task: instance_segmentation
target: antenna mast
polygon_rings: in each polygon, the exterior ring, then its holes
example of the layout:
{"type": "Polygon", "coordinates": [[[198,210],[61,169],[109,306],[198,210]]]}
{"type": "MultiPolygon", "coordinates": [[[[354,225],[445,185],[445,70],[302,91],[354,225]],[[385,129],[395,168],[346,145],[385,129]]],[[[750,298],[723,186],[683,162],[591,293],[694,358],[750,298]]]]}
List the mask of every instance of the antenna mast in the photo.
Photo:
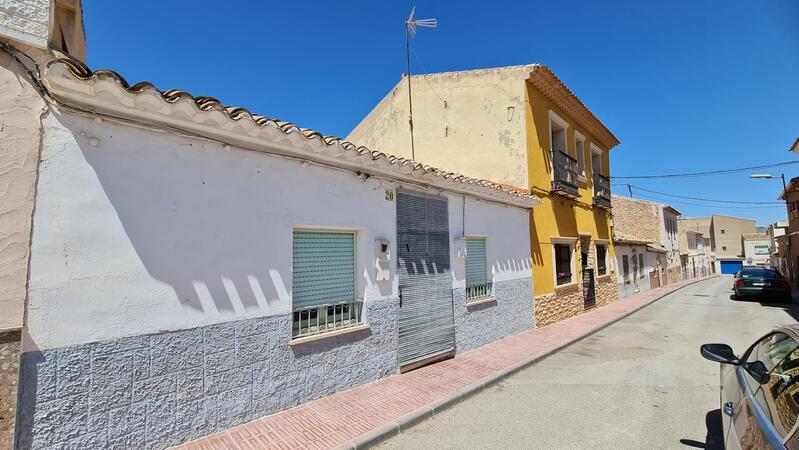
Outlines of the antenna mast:
{"type": "Polygon", "coordinates": [[[415,160],[414,132],[413,125],[412,99],[411,76],[410,43],[410,39],[415,36],[416,27],[422,27],[435,28],[437,25],[437,21],[435,18],[429,19],[414,19],[415,9],[415,5],[411,11],[408,18],[405,22],[406,52],[407,72],[409,103],[409,124],[412,160],[415,160]]]}

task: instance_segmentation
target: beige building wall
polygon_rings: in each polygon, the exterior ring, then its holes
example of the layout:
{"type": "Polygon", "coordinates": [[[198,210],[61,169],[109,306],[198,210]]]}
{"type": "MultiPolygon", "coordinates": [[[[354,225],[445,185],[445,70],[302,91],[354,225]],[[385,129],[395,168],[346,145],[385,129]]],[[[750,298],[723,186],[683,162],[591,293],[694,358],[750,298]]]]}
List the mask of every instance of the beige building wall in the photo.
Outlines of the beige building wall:
{"type": "Polygon", "coordinates": [[[627,198],[619,196],[612,196],[613,226],[614,236],[621,238],[652,242],[656,243],[660,241],[661,226],[660,225],[659,205],[646,201],[627,198]]]}
{"type": "MultiPolygon", "coordinates": [[[[527,168],[527,144],[525,128],[525,82],[533,66],[510,67],[414,76],[412,78],[415,160],[436,167],[442,167],[466,175],[524,188],[529,188],[527,168]]],[[[408,105],[408,79],[404,77],[372,111],[359,123],[347,137],[351,143],[411,159],[411,148],[408,105]]]]}
{"type": "Polygon", "coordinates": [[[730,258],[740,258],[744,257],[744,253],[742,241],[742,235],[746,233],[756,233],[756,222],[753,220],[721,215],[713,215],[711,227],[711,240],[717,259],[730,258]]]}
{"type": "Polygon", "coordinates": [[[743,241],[745,264],[748,264],[748,259],[752,257],[752,265],[767,265],[770,261],[770,248],[771,241],[766,233],[753,233],[751,234],[744,234],[743,241]],[[766,253],[761,252],[764,247],[767,248],[766,253]]]}
{"type": "Polygon", "coordinates": [[[695,218],[681,218],[679,225],[681,230],[686,230],[695,231],[703,234],[704,237],[710,239],[711,233],[711,225],[712,217],[699,217],[695,218]]]}
{"type": "MultiPolygon", "coordinates": [[[[41,133],[41,116],[45,110],[45,104],[23,71],[12,58],[2,52],[0,56],[0,151],[0,312],[0,331],[19,329],[23,322],[31,228],[31,219],[34,205],[41,133]]],[[[42,51],[31,48],[25,48],[26,53],[42,55],[42,51]]]]}

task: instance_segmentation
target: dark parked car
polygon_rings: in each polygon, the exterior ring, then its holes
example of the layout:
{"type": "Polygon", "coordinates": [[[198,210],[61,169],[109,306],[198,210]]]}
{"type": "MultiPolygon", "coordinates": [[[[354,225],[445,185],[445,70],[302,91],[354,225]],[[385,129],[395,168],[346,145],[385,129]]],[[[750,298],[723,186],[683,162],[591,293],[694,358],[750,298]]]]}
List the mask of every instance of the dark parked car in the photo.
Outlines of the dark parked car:
{"type": "Polygon", "coordinates": [[[739,357],[727,344],[706,344],[701,347],[701,354],[707,359],[721,363],[720,378],[720,402],[722,414],[724,443],[726,449],[799,449],[799,433],[796,426],[799,409],[799,324],[778,328],[758,340],[739,357]]]}
{"type": "Polygon", "coordinates": [[[757,267],[744,267],[736,273],[735,277],[734,286],[735,295],[737,299],[752,298],[769,299],[791,302],[791,286],[777,270],[771,268],[757,267]]]}

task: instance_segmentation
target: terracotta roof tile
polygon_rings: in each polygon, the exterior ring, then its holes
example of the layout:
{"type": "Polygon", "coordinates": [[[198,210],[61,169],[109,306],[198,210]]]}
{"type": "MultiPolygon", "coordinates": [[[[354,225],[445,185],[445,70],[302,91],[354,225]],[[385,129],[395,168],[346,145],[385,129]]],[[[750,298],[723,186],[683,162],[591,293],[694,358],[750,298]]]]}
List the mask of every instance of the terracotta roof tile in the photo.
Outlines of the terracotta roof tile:
{"type": "MultiPolygon", "coordinates": [[[[93,71],[80,61],[69,58],[59,58],[49,62],[46,67],[46,73],[57,71],[59,67],[65,67],[71,75],[80,80],[90,82],[95,80],[110,79],[130,94],[157,93],[166,103],[175,104],[181,101],[190,101],[200,111],[219,111],[232,121],[249,120],[259,127],[273,127],[286,135],[299,134],[309,141],[319,142],[329,147],[338,146],[346,152],[355,153],[349,157],[355,159],[364,157],[371,160],[384,162],[393,167],[402,174],[431,175],[442,180],[449,180],[452,186],[465,186],[478,189],[484,193],[491,192],[491,196],[524,204],[530,207],[540,204],[540,200],[528,191],[517,187],[505,185],[487,180],[474,178],[426,165],[419,162],[359,146],[335,136],[324,135],[316,130],[299,127],[293,123],[255,114],[244,108],[222,104],[218,99],[208,96],[194,96],[184,90],[174,89],[162,91],[150,82],[141,82],[131,85],[116,71],[101,69],[93,71]]],[[[49,81],[45,76],[45,84],[49,81]]]]}

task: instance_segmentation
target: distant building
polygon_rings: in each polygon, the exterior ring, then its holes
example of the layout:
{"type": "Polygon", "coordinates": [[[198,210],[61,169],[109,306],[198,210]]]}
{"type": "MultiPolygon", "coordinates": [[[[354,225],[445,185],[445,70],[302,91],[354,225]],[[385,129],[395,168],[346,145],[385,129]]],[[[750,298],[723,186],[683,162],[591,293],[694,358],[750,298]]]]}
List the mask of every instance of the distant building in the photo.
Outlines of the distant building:
{"type": "Polygon", "coordinates": [[[781,252],[781,247],[785,247],[785,235],[788,224],[788,220],[783,220],[772,223],[768,226],[766,232],[769,238],[770,265],[778,269],[781,273],[785,273],[784,269],[786,264],[784,252],[781,252]]]}
{"type": "Polygon", "coordinates": [[[700,232],[692,230],[686,228],[682,221],[678,223],[680,252],[680,256],[683,278],[686,279],[700,277],[708,275],[711,271],[709,265],[707,254],[705,250],[705,242],[704,235],[700,232]]]}
{"type": "Polygon", "coordinates": [[[742,236],[742,243],[744,250],[744,265],[770,266],[771,253],[770,248],[771,241],[767,233],[755,232],[757,233],[744,233],[742,236]]]}
{"type": "Polygon", "coordinates": [[[650,201],[617,196],[613,196],[613,233],[616,250],[616,264],[618,268],[617,280],[620,298],[636,292],[672,283],[682,279],[678,230],[678,222],[679,212],[670,206],[650,201]]]}
{"type": "Polygon", "coordinates": [[[701,233],[703,237],[703,245],[706,257],[706,261],[708,268],[708,274],[715,273],[716,269],[716,255],[712,245],[711,234],[711,229],[712,217],[699,217],[695,218],[681,218],[680,222],[680,226],[687,230],[689,230],[701,233]]]}

